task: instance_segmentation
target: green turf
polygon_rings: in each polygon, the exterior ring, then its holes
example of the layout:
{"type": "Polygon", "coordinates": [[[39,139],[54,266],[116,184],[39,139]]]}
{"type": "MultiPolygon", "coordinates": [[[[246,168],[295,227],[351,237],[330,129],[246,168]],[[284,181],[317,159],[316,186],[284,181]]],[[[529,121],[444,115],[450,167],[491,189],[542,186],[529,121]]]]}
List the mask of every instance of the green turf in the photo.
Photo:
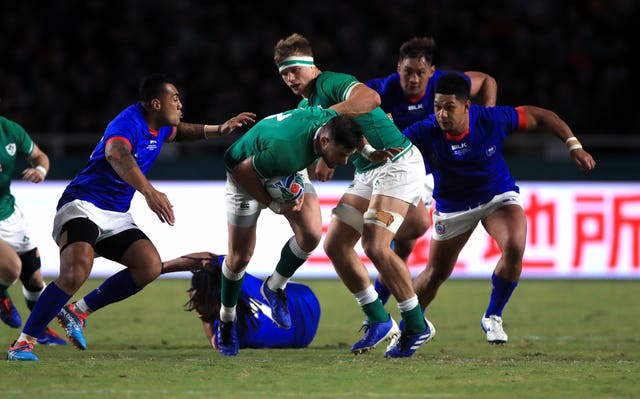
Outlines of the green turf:
{"type": "MultiPolygon", "coordinates": [[[[183,310],[188,280],[158,280],[135,297],[104,309],[89,318],[85,332],[89,348],[83,352],[70,347],[35,347],[40,362],[0,362],[0,398],[351,398],[564,398],[640,398],[640,281],[521,281],[504,315],[504,326],[509,335],[509,344],[502,346],[488,346],[478,323],[488,299],[491,283],[487,280],[449,280],[441,289],[427,314],[438,330],[436,338],[407,359],[383,359],[384,347],[358,357],[349,354],[349,346],[359,338],[358,328],[363,318],[354,299],[337,280],[304,281],[314,289],[322,305],[321,323],[315,340],[309,348],[293,350],[242,350],[236,358],[226,358],[211,349],[194,314],[183,310]]],[[[6,348],[20,333],[0,324],[0,335],[6,348]]],[[[27,315],[18,284],[10,291],[25,320],[27,315]]],[[[90,280],[78,294],[83,294],[100,282],[90,280]]],[[[386,305],[398,320],[395,301],[386,305]]]]}

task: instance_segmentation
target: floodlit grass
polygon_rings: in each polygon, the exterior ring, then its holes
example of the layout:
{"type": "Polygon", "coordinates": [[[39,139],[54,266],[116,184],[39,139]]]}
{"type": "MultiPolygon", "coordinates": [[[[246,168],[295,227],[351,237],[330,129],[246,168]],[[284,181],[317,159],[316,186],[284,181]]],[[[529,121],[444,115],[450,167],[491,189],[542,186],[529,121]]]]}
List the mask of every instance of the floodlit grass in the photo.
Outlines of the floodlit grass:
{"type": "MultiPolygon", "coordinates": [[[[510,342],[503,346],[488,346],[478,323],[488,300],[491,283],[487,280],[450,280],[443,287],[427,314],[437,329],[437,337],[408,359],[383,359],[384,347],[361,356],[352,356],[348,347],[360,337],[358,330],[363,318],[355,301],[338,280],[303,281],[314,289],[322,305],[321,323],[315,340],[309,348],[293,350],[241,350],[238,357],[226,358],[211,349],[194,314],[183,310],[188,280],[160,279],[134,297],[101,310],[89,318],[85,332],[89,348],[83,352],[71,347],[35,347],[40,362],[0,362],[1,398],[370,398],[580,398],[639,398],[640,352],[640,281],[521,281],[504,315],[504,326],[510,342]]],[[[28,315],[18,285],[11,287],[12,296],[25,320],[28,315]]],[[[0,335],[6,348],[20,333],[0,324],[0,335]]],[[[82,295],[101,281],[91,279],[77,296],[82,295]]],[[[399,321],[399,315],[394,301],[386,306],[399,321]]]]}

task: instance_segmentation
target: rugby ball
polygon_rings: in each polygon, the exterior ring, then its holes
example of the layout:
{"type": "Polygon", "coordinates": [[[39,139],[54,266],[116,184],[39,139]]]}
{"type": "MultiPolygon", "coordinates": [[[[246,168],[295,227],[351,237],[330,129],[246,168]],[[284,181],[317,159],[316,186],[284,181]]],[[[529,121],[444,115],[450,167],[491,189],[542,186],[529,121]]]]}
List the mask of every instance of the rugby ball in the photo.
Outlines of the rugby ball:
{"type": "Polygon", "coordinates": [[[265,187],[273,199],[279,202],[283,203],[295,201],[303,195],[304,189],[304,182],[302,174],[296,173],[292,175],[283,177],[282,176],[270,178],[265,182],[265,187]]]}

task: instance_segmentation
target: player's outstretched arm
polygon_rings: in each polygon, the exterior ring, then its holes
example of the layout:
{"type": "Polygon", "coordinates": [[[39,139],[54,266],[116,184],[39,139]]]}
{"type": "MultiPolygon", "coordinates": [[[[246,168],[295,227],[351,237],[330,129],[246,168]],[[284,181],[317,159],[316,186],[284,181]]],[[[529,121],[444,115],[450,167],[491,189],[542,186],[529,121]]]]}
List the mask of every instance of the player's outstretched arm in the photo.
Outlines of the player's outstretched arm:
{"type": "Polygon", "coordinates": [[[526,130],[544,129],[549,131],[562,140],[568,148],[572,162],[582,170],[587,171],[594,170],[596,163],[592,156],[583,147],[566,122],[559,117],[556,113],[550,110],[533,106],[520,106],[525,111],[526,119],[526,130]]]}
{"type": "Polygon", "coordinates": [[[200,124],[196,124],[184,122],[180,122],[177,127],[177,133],[174,141],[179,142],[192,141],[212,138],[227,135],[239,128],[255,123],[256,114],[249,112],[243,112],[220,124],[214,125],[200,124]]]}
{"type": "Polygon", "coordinates": [[[50,162],[48,157],[44,151],[42,151],[34,142],[34,147],[31,153],[28,158],[31,168],[23,169],[22,176],[22,180],[29,181],[35,183],[43,182],[49,170],[50,166],[50,162]]]}

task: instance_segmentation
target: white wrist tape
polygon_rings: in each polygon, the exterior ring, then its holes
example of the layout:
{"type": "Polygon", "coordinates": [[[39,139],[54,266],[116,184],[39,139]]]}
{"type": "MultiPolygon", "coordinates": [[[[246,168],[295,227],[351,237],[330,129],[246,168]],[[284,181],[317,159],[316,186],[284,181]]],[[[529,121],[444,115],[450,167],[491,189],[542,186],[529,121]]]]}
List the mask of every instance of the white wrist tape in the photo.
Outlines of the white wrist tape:
{"type": "Polygon", "coordinates": [[[581,149],[583,148],[581,144],[579,143],[575,144],[574,144],[568,147],[568,148],[570,152],[577,149],[581,149]]]}
{"type": "Polygon", "coordinates": [[[361,151],[361,153],[365,158],[369,159],[370,157],[376,150],[374,147],[369,144],[366,144],[361,151]]]}
{"type": "Polygon", "coordinates": [[[39,171],[43,174],[44,177],[46,177],[47,173],[47,169],[44,167],[40,165],[39,165],[34,168],[39,171]]]}

